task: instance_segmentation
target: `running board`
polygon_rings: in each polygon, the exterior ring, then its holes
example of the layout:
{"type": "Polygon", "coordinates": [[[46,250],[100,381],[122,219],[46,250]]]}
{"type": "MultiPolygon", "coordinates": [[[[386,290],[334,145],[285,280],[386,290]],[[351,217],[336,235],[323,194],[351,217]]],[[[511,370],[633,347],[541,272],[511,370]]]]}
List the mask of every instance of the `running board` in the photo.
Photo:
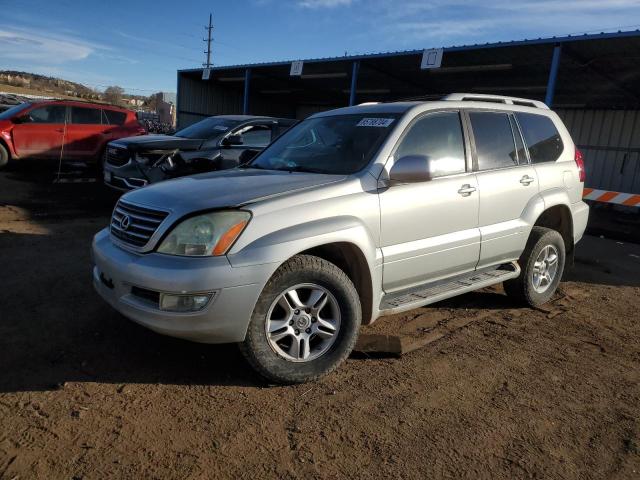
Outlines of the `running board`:
{"type": "Polygon", "coordinates": [[[427,305],[465,293],[487,287],[519,276],[521,271],[516,261],[502,265],[497,269],[480,272],[473,272],[467,275],[435,284],[418,286],[412,289],[385,295],[381,300],[380,315],[391,315],[427,305]]]}

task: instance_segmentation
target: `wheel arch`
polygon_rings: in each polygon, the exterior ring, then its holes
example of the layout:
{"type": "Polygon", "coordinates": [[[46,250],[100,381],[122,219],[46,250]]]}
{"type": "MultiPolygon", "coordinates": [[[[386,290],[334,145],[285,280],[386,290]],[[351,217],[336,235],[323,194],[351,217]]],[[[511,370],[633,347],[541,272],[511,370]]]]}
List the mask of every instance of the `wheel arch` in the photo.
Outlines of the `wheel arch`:
{"type": "Polygon", "coordinates": [[[331,262],[343,271],[353,283],[358,293],[362,311],[362,324],[368,324],[372,322],[373,312],[373,281],[368,263],[364,253],[358,246],[352,243],[344,241],[330,243],[316,246],[298,253],[301,254],[312,255],[331,262]]]}
{"type": "Polygon", "coordinates": [[[562,204],[557,204],[545,209],[537,218],[533,226],[538,226],[548,228],[557,231],[563,238],[565,246],[567,259],[573,264],[574,248],[573,223],[572,216],[570,208],[566,205],[562,204]]]}

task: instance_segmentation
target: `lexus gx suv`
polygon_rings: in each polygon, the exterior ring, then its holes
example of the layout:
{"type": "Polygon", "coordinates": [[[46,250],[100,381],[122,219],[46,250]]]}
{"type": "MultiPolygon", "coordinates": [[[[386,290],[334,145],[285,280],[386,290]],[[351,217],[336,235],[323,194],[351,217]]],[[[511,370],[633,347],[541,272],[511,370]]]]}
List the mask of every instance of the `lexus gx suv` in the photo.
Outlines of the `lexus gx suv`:
{"type": "Polygon", "coordinates": [[[96,290],[111,306],[130,319],[159,333],[205,343],[237,342],[249,363],[270,382],[293,383],[313,380],[335,369],[352,352],[361,324],[369,324],[381,316],[406,311],[501,282],[507,294],[535,307],[551,299],[586,227],[589,209],[582,199],[584,172],[582,157],[558,116],[540,102],[509,97],[451,94],[440,101],[369,104],[319,113],[297,124],[242,167],[167,181],[125,194],[114,208],[110,226],[96,234],[93,243],[93,280],[96,290]]]}

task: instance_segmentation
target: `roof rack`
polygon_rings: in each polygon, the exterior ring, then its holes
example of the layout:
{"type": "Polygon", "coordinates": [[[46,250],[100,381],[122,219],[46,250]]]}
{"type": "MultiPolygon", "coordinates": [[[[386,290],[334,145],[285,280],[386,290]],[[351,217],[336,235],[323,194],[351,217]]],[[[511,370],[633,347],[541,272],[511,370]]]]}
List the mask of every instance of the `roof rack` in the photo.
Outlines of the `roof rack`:
{"type": "Polygon", "coordinates": [[[442,97],[442,100],[451,101],[471,101],[480,102],[497,103],[545,109],[550,109],[545,103],[539,101],[523,98],[495,95],[464,93],[452,93],[442,97]]]}

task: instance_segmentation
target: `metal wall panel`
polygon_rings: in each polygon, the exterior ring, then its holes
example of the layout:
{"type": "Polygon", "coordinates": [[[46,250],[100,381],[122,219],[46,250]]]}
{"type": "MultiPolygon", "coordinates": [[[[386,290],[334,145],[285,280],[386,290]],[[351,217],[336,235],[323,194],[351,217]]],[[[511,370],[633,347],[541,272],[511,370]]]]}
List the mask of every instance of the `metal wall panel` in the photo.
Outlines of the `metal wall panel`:
{"type": "Polygon", "coordinates": [[[208,116],[224,114],[241,114],[243,105],[242,82],[237,85],[224,86],[212,81],[206,81],[182,75],[178,83],[178,102],[177,123],[179,128],[183,128],[208,116]]]}
{"type": "Polygon", "coordinates": [[[587,178],[586,187],[627,193],[640,194],[640,110],[598,110],[560,109],[556,111],[564,121],[574,140],[584,155],[587,178]]]}

